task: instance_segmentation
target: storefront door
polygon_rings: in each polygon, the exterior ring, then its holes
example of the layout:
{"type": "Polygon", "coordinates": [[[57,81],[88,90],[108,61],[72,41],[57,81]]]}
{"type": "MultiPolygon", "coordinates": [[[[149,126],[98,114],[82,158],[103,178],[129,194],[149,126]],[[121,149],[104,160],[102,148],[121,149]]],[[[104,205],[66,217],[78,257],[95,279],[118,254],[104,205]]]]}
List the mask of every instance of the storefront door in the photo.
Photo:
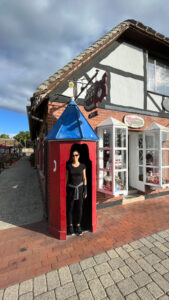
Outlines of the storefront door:
{"type": "Polygon", "coordinates": [[[132,188],[142,191],[144,191],[143,171],[143,156],[144,158],[143,151],[144,151],[143,146],[143,135],[139,133],[137,133],[129,132],[129,141],[128,146],[129,146],[128,150],[129,158],[129,162],[128,164],[129,168],[128,172],[129,178],[129,189],[132,188]]]}

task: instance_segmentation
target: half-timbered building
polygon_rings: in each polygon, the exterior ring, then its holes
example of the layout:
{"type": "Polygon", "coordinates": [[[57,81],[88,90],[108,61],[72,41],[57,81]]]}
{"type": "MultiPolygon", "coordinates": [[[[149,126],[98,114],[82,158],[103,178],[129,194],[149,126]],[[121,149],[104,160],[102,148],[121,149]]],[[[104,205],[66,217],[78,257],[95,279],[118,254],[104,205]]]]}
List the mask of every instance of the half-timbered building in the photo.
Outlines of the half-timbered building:
{"type": "MultiPolygon", "coordinates": [[[[72,90],[68,85],[69,80],[75,83],[74,94],[79,108],[99,137],[97,148],[97,202],[117,201],[122,202],[133,192],[138,193],[144,198],[169,192],[169,39],[156,31],[134,20],[126,20],[115,27],[69,63],[50,77],[38,87],[31,99],[31,106],[27,108],[28,112],[31,136],[36,146],[36,161],[45,195],[45,188],[47,164],[47,148],[44,139],[64,110],[72,95],[72,90]],[[86,108],[91,99],[85,95],[92,93],[92,83],[102,81],[106,73],[107,89],[103,98],[93,110],[86,108]],[[88,84],[87,89],[83,88],[88,84]]],[[[95,98],[99,98],[102,92],[98,87],[95,98]]]]}

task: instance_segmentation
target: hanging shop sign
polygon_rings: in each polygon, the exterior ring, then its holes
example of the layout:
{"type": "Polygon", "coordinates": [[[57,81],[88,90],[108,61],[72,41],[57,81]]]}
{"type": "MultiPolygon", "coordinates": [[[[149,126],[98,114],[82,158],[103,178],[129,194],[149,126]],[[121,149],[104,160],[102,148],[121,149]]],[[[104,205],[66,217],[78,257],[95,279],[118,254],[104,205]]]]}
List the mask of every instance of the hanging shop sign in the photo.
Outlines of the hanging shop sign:
{"type": "Polygon", "coordinates": [[[95,112],[90,113],[88,116],[89,119],[94,118],[96,116],[98,116],[98,111],[93,111],[95,112]]]}
{"type": "Polygon", "coordinates": [[[102,102],[102,101],[107,94],[107,89],[108,91],[107,84],[107,78],[108,76],[106,72],[103,75],[102,79],[99,81],[97,81],[91,85],[91,87],[87,90],[85,99],[85,103],[84,107],[86,111],[91,111],[97,107],[98,102],[102,102]]]}
{"type": "Polygon", "coordinates": [[[128,115],[124,116],[124,122],[128,127],[135,128],[142,128],[144,125],[144,119],[142,117],[135,115],[128,115]]]}

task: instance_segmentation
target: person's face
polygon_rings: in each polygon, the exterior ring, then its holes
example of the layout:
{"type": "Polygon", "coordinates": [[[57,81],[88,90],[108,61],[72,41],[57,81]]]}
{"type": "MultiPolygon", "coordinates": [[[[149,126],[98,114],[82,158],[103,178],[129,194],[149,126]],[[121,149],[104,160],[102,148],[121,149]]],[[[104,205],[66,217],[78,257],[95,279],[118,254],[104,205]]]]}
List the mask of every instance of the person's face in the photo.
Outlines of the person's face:
{"type": "Polygon", "coordinates": [[[74,151],[72,155],[72,158],[74,162],[77,162],[79,159],[79,153],[76,151],[74,151]]]}

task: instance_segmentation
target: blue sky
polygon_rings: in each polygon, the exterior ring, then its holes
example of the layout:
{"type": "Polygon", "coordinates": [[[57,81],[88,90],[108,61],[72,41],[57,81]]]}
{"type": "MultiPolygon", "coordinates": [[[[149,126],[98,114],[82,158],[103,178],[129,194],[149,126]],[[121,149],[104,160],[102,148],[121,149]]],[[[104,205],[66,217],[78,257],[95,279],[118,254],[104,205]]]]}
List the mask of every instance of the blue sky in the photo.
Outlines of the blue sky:
{"type": "Polygon", "coordinates": [[[7,133],[16,134],[22,130],[28,130],[28,125],[26,113],[26,106],[30,104],[29,100],[32,96],[38,86],[50,76],[66,64],[114,27],[126,19],[134,19],[169,37],[169,7],[168,0],[88,0],[84,1],[76,0],[31,0],[27,1],[21,0],[0,0],[0,109],[0,133],[7,133]]]}
{"type": "Polygon", "coordinates": [[[29,130],[28,121],[27,115],[22,113],[18,113],[11,110],[1,109],[0,110],[0,133],[3,133],[15,135],[21,131],[27,131],[29,130]]]}

